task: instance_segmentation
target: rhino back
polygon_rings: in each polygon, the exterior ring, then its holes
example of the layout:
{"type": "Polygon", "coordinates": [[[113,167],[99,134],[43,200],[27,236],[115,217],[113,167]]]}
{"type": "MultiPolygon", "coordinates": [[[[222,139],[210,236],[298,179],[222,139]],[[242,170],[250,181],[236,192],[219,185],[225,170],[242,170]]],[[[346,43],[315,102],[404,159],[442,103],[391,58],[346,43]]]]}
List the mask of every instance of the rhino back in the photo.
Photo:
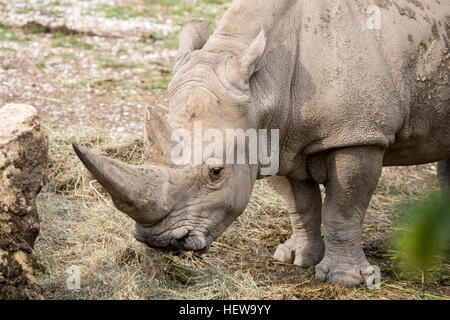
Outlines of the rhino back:
{"type": "Polygon", "coordinates": [[[263,61],[263,69],[254,77],[252,89],[259,105],[263,126],[281,127],[285,137],[281,142],[287,145],[283,150],[289,150],[290,157],[300,151],[309,154],[333,148],[362,145],[379,145],[387,149],[385,165],[423,163],[450,157],[449,136],[450,118],[448,72],[449,58],[448,46],[449,20],[449,1],[431,1],[424,4],[412,0],[388,1],[376,1],[380,8],[381,18],[380,29],[367,28],[370,15],[367,10],[373,2],[363,0],[339,1],[300,1],[281,17],[268,33],[269,41],[263,61]],[[297,30],[297,36],[293,37],[292,32],[297,30]]]}

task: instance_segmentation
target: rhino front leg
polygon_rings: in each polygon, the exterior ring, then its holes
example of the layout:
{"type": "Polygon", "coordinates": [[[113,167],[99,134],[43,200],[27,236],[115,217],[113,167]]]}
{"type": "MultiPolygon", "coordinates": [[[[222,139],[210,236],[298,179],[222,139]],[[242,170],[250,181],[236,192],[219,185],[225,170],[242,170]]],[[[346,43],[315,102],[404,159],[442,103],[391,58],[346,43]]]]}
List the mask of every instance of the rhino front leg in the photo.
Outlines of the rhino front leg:
{"type": "Polygon", "coordinates": [[[275,176],[269,178],[269,183],[285,200],[287,204],[293,231],[292,236],[285,242],[279,245],[274,254],[275,259],[283,262],[290,263],[304,267],[316,265],[323,257],[324,253],[324,245],[320,230],[321,222],[321,208],[322,202],[321,195],[318,183],[312,180],[300,182],[283,177],[275,176]]]}
{"type": "Polygon", "coordinates": [[[362,225],[368,205],[380,177],[382,168],[383,150],[377,147],[356,147],[339,149],[329,154],[326,159],[327,181],[325,185],[326,195],[322,211],[324,230],[325,254],[322,260],[316,267],[316,278],[331,283],[338,283],[350,287],[359,285],[364,283],[370,275],[370,271],[374,272],[366,258],[361,245],[362,225]]]}

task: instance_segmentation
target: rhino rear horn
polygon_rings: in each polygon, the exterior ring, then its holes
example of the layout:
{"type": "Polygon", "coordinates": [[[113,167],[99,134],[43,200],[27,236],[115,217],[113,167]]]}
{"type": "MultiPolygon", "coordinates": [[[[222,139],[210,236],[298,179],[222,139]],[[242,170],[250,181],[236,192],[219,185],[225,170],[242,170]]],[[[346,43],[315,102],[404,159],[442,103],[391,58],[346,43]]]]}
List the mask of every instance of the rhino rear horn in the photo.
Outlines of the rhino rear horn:
{"type": "Polygon", "coordinates": [[[210,21],[200,20],[192,20],[186,23],[179,32],[178,37],[178,43],[179,45],[173,74],[174,72],[175,74],[180,64],[188,54],[196,50],[202,49],[205,44],[209,40],[208,28],[210,21]]]}
{"type": "Polygon", "coordinates": [[[149,162],[157,162],[170,164],[169,158],[172,150],[175,144],[175,142],[171,140],[172,132],[173,131],[168,122],[154,110],[151,108],[145,108],[145,115],[144,138],[144,161],[149,162]]]}
{"type": "Polygon", "coordinates": [[[83,163],[90,172],[112,197],[116,207],[136,221],[144,225],[151,225],[160,220],[170,212],[167,194],[167,187],[169,178],[168,173],[168,169],[164,167],[147,165],[141,166],[129,165],[92,152],[73,142],[73,149],[83,163]]]}

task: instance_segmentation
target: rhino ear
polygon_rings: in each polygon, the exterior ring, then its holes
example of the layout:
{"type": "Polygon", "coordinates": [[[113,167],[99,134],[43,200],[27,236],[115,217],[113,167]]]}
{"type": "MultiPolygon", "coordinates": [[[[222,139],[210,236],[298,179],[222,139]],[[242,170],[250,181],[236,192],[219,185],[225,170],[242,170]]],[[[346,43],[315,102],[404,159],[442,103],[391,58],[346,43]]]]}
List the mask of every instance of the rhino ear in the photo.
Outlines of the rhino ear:
{"type": "Polygon", "coordinates": [[[263,28],[255,39],[250,45],[239,57],[239,61],[241,66],[248,76],[249,77],[257,70],[257,66],[260,59],[264,52],[266,45],[266,39],[264,30],[263,28]]]}
{"type": "Polygon", "coordinates": [[[166,120],[162,117],[154,110],[147,107],[145,110],[144,142],[144,160],[147,162],[160,162],[167,158],[170,154],[174,143],[171,139],[172,129],[166,120]]]}

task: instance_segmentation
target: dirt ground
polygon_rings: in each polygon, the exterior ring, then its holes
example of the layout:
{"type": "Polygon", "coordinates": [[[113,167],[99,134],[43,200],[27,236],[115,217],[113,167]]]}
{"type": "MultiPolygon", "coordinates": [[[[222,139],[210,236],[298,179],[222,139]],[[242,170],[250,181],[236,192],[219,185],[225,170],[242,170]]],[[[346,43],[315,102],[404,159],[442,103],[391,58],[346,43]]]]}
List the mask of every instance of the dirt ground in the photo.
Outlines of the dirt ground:
{"type": "Polygon", "coordinates": [[[36,246],[39,265],[38,278],[47,299],[218,299],[448,299],[450,294],[448,278],[450,268],[447,259],[434,268],[408,273],[400,269],[399,254],[389,243],[400,229],[400,205],[406,201],[422,199],[428,191],[438,189],[434,164],[404,168],[386,168],[369,209],[364,229],[363,242],[369,261],[381,267],[383,284],[380,291],[364,288],[349,289],[314,282],[314,268],[304,269],[274,261],[271,256],[277,245],[289,237],[290,227],[283,201],[262,182],[258,182],[247,210],[212,246],[211,250],[201,258],[188,253],[167,253],[148,248],[134,240],[129,231],[131,221],[113,208],[109,199],[88,175],[70,148],[70,141],[82,142],[101,152],[131,162],[139,162],[142,146],[139,137],[142,133],[144,106],[167,108],[168,101],[166,91],[175,55],[177,30],[186,21],[195,17],[216,21],[226,9],[230,0],[129,0],[59,1],[45,0],[25,1],[5,0],[0,3],[0,105],[7,103],[27,103],[37,107],[50,136],[50,160],[48,181],[39,199],[39,213],[41,221],[41,233],[36,246]],[[80,266],[82,274],[81,290],[67,290],[67,267],[80,266]]]}
{"type": "Polygon", "coordinates": [[[144,106],[167,106],[167,95],[165,89],[169,80],[176,50],[176,32],[186,20],[197,17],[216,18],[216,13],[223,12],[226,6],[219,1],[184,1],[180,5],[173,4],[180,1],[74,1],[8,1],[0,2],[0,105],[11,102],[32,104],[38,108],[43,122],[53,128],[66,128],[73,125],[101,127],[116,132],[141,132],[144,106]],[[128,30],[128,25],[141,27],[128,30]],[[67,23],[75,19],[78,23],[67,23]],[[108,34],[105,30],[115,30],[108,34]]]}

